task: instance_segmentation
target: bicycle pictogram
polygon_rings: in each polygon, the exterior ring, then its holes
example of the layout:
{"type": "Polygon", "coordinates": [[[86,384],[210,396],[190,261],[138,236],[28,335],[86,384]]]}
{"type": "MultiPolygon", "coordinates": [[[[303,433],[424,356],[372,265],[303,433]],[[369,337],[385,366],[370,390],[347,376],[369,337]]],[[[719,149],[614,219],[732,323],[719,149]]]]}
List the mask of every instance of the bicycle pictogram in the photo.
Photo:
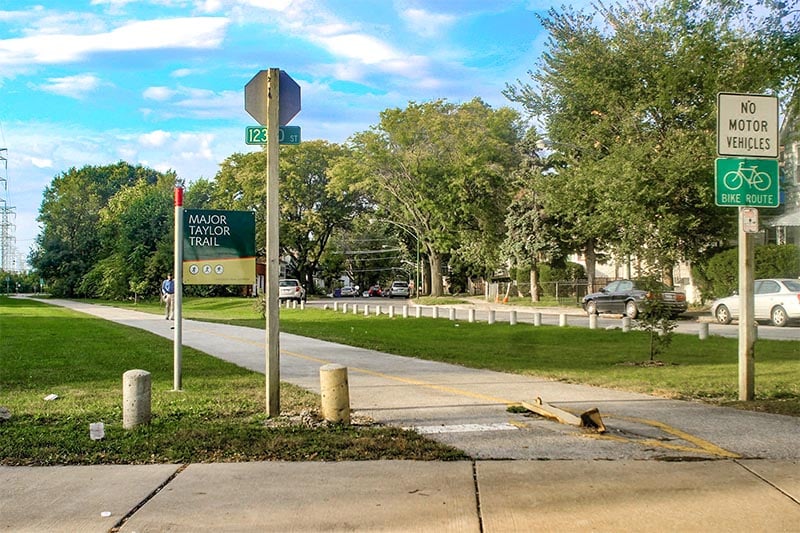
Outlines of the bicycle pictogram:
{"type": "Polygon", "coordinates": [[[749,167],[744,166],[745,161],[740,161],[737,170],[732,170],[726,173],[723,178],[723,185],[730,191],[735,191],[739,189],[746,183],[752,187],[759,191],[765,191],[771,188],[771,176],[766,172],[758,171],[758,165],[754,165],[749,167]]]}

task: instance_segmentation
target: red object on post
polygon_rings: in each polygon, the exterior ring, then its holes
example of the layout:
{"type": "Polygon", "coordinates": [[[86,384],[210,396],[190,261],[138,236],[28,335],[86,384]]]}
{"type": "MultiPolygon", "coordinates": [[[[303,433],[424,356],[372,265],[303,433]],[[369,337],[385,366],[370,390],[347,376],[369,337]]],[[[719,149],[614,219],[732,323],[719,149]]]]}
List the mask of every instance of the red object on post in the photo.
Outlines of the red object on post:
{"type": "Polygon", "coordinates": [[[184,191],[182,187],[177,187],[175,188],[174,199],[174,204],[176,207],[183,206],[183,193],[184,191]]]}

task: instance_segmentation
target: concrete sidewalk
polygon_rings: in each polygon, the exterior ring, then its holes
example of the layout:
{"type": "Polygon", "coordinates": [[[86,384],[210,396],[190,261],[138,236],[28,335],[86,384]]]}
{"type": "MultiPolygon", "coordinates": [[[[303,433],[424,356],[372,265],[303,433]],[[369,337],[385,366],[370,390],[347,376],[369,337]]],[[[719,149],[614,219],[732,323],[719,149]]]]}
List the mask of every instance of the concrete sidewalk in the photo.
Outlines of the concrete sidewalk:
{"type": "MultiPolygon", "coordinates": [[[[800,423],[796,418],[758,414],[515,375],[469,369],[364,350],[282,334],[281,378],[314,390],[320,364],[339,361],[351,370],[351,400],[354,410],[380,421],[415,428],[448,428],[474,421],[481,430],[436,434],[431,436],[464,449],[477,460],[454,462],[377,461],[355,462],[271,462],[171,465],[125,465],[58,467],[0,467],[0,531],[289,531],[721,531],[800,531],[800,423]],[[506,412],[506,402],[539,394],[565,408],[577,409],[600,404],[602,413],[612,413],[608,438],[599,439],[556,423],[506,412]],[[656,424],[646,427],[635,425],[642,420],[656,424]]],[[[257,371],[264,372],[264,331],[188,321],[184,325],[184,343],[257,371]]],[[[170,338],[170,323],[161,317],[119,309],[68,302],[69,307],[170,338]]]]}
{"type": "Polygon", "coordinates": [[[755,460],[729,460],[674,463],[651,461],[492,461],[430,462],[384,461],[323,463],[260,462],[177,465],[53,467],[0,467],[0,530],[42,532],[102,532],[115,530],[130,532],[257,531],[384,531],[525,532],[529,531],[750,532],[800,531],[800,470],[798,463],[755,460]]]}

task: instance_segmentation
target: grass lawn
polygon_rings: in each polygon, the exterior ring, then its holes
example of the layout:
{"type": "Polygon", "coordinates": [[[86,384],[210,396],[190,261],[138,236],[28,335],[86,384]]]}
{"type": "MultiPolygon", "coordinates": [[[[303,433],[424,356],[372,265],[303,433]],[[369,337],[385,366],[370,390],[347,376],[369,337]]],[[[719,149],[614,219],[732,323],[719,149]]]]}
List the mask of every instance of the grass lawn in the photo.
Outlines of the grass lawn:
{"type": "MultiPolygon", "coordinates": [[[[0,297],[0,406],[10,410],[11,419],[0,423],[0,464],[15,465],[172,463],[265,460],[464,459],[463,454],[408,431],[374,425],[329,426],[307,423],[317,411],[318,396],[288,384],[281,384],[282,417],[268,421],[265,412],[265,377],[186,347],[183,352],[184,392],[172,392],[172,341],[142,331],[37,302],[0,297]],[[139,368],[150,371],[152,379],[152,423],[132,430],[122,430],[122,373],[139,368]],[[104,422],[106,439],[94,441],[89,438],[89,423],[104,422]],[[55,393],[60,399],[48,402],[42,398],[55,393]]],[[[236,315],[225,301],[204,300],[202,305],[209,316],[236,315]]]]}
{"type": "MultiPolygon", "coordinates": [[[[800,416],[800,342],[761,340],[756,343],[755,402],[738,402],[738,340],[715,336],[701,342],[695,335],[675,334],[673,342],[659,358],[661,365],[649,365],[648,336],[644,332],[547,326],[519,325],[454,322],[444,319],[363,316],[310,308],[304,310],[283,308],[281,312],[281,331],[398,354],[500,371],[534,375],[565,381],[649,393],[674,398],[695,399],[747,409],[800,416]]],[[[256,313],[252,299],[210,299],[190,298],[184,300],[184,317],[223,321],[240,325],[264,328],[264,322],[256,313]]],[[[158,311],[158,303],[150,303],[138,309],[158,311]]]]}

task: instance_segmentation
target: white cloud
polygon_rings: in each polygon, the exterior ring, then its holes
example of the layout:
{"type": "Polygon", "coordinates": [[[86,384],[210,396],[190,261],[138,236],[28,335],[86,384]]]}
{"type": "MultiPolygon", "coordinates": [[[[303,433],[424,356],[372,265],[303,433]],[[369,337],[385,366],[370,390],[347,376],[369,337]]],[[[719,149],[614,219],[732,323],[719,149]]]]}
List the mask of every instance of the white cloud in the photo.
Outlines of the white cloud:
{"type": "Polygon", "coordinates": [[[30,157],[30,163],[38,168],[53,168],[53,161],[50,159],[46,159],[34,157],[30,157]]]}
{"type": "Polygon", "coordinates": [[[180,18],[130,22],[111,31],[86,35],[60,33],[56,34],[39,34],[25,37],[0,40],[0,65],[52,64],[74,62],[82,60],[92,53],[101,52],[151,50],[169,48],[187,48],[204,49],[218,47],[223,39],[229,19],[221,17],[188,17],[180,18]]]}
{"type": "Polygon", "coordinates": [[[432,13],[422,9],[412,9],[403,10],[400,14],[405,21],[410,30],[422,36],[429,37],[437,37],[457,20],[455,16],[449,15],[432,13]]]}
{"type": "Polygon", "coordinates": [[[39,89],[48,92],[77,99],[83,99],[96,89],[101,85],[101,80],[93,74],[82,74],[78,75],[57,78],[47,78],[46,83],[35,86],[39,89]]]}
{"type": "Polygon", "coordinates": [[[190,69],[186,68],[182,68],[176,70],[171,73],[171,77],[180,78],[188,76],[194,73],[194,71],[190,69]]]}
{"type": "Polygon", "coordinates": [[[140,135],[138,139],[140,143],[144,146],[153,147],[159,147],[164,146],[167,141],[171,138],[171,133],[161,130],[157,130],[152,132],[140,135]]]}
{"type": "Polygon", "coordinates": [[[143,93],[143,97],[150,100],[163,101],[169,100],[172,96],[176,94],[176,91],[162,86],[155,87],[150,87],[146,89],[143,93]]]}

